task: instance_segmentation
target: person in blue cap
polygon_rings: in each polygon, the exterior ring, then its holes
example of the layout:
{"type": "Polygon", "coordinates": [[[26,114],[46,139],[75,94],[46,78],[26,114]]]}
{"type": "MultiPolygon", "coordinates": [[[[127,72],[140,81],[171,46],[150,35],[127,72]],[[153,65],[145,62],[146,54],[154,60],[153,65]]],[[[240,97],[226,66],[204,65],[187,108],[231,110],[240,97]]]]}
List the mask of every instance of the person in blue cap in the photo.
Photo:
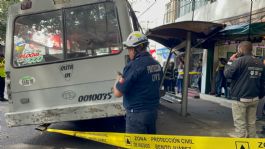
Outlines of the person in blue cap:
{"type": "Polygon", "coordinates": [[[160,85],[162,77],[162,69],[160,64],[155,60],[152,57],[147,51],[147,47],[149,43],[147,37],[143,34],[138,31],[135,31],[130,34],[127,39],[123,44],[128,50],[130,61],[125,67],[122,74],[118,74],[116,81],[113,88],[114,94],[117,97],[123,97],[123,104],[126,110],[126,133],[147,134],[155,134],[156,132],[157,108],[158,110],[160,95],[160,85]]]}

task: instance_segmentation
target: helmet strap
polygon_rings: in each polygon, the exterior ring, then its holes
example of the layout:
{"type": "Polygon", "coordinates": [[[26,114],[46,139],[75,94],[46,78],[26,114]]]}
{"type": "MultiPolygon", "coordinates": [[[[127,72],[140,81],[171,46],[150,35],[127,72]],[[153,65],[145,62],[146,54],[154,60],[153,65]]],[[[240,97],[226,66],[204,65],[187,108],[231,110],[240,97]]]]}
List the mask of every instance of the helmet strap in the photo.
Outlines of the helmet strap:
{"type": "Polygon", "coordinates": [[[134,59],[138,56],[139,52],[138,49],[137,51],[135,47],[134,50],[134,58],[132,59],[134,59]]]}
{"type": "Polygon", "coordinates": [[[143,44],[140,45],[134,48],[135,56],[134,54],[134,59],[141,53],[145,51],[143,48],[145,48],[143,44]]]}

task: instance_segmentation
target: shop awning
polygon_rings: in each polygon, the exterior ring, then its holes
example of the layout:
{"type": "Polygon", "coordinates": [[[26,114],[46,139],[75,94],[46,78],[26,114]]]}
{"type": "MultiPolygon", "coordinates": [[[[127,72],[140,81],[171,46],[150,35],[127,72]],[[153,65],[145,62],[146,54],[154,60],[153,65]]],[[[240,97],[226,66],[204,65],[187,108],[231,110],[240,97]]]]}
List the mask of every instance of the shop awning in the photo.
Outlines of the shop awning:
{"type": "Polygon", "coordinates": [[[219,32],[215,37],[216,40],[246,40],[248,39],[248,35],[250,35],[251,40],[252,39],[256,37],[260,37],[265,35],[265,23],[263,22],[257,22],[255,23],[250,24],[252,25],[246,24],[234,25],[228,26],[221,30],[219,32]],[[249,29],[250,27],[250,31],[249,29]]]}
{"type": "Polygon", "coordinates": [[[192,36],[192,43],[195,43],[201,39],[204,39],[216,33],[225,27],[223,26],[225,25],[216,23],[199,21],[185,21],[181,22],[178,22],[170,24],[163,25],[149,30],[146,34],[148,38],[160,43],[165,46],[171,48],[173,48],[182,42],[186,40],[187,32],[191,32],[192,33],[191,38],[192,36]]]}

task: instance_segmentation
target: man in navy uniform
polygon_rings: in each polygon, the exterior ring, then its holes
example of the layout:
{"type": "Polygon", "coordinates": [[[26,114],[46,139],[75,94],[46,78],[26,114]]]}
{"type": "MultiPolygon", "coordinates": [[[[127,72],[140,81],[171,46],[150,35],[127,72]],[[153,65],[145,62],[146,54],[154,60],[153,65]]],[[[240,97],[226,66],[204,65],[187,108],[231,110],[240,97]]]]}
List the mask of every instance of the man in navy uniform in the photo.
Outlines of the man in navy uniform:
{"type": "Polygon", "coordinates": [[[128,50],[130,61],[125,67],[123,71],[123,74],[119,74],[113,88],[114,90],[114,94],[117,98],[123,96],[123,104],[126,110],[126,133],[149,134],[156,134],[156,129],[157,109],[159,105],[160,93],[160,84],[162,77],[162,69],[160,64],[155,60],[152,57],[146,50],[149,43],[147,37],[143,34],[137,31],[130,33],[127,39],[123,44],[128,50]]]}
{"type": "Polygon", "coordinates": [[[234,122],[235,129],[235,133],[231,133],[228,135],[232,137],[247,138],[253,138],[257,137],[256,130],[256,115],[257,107],[259,100],[264,97],[265,89],[264,90],[265,84],[265,71],[264,66],[261,61],[256,58],[252,55],[252,43],[248,41],[244,41],[239,44],[238,49],[238,53],[234,54],[230,59],[225,69],[224,74],[226,78],[231,79],[231,98],[236,101],[232,105],[232,110],[234,122]]]}

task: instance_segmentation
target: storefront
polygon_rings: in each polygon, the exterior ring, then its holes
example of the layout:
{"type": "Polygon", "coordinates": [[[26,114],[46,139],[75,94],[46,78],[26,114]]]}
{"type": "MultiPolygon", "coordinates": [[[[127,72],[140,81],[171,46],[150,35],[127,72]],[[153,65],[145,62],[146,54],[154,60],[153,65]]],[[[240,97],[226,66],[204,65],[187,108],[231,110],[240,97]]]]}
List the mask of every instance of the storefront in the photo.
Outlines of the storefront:
{"type": "Polygon", "coordinates": [[[222,58],[228,61],[231,56],[235,53],[237,52],[237,48],[239,43],[242,41],[246,40],[250,40],[253,44],[253,55],[258,58],[262,61],[264,59],[265,55],[265,41],[263,36],[265,35],[265,23],[261,22],[257,22],[250,25],[248,24],[232,25],[227,27],[218,33],[215,40],[216,40],[213,56],[213,62],[209,62],[209,61],[206,63],[212,63],[212,71],[211,84],[205,84],[209,86],[211,86],[211,92],[204,92],[206,93],[213,94],[215,93],[216,73],[217,75],[218,60],[222,58]]]}

